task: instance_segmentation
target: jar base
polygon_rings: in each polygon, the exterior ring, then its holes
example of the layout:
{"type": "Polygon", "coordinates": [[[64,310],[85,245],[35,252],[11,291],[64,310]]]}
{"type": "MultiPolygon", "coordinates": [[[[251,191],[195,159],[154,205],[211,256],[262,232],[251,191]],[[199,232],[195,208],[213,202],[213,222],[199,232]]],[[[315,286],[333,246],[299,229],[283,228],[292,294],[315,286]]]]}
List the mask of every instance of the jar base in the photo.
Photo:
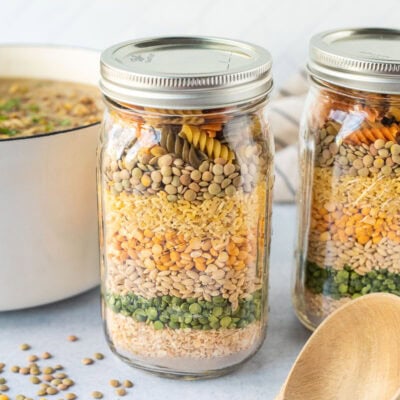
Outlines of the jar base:
{"type": "MultiPolygon", "coordinates": [[[[239,369],[258,352],[266,337],[257,345],[247,351],[248,354],[238,362],[232,365],[216,369],[204,370],[199,372],[189,371],[184,372],[175,370],[165,366],[157,366],[155,362],[151,364],[144,359],[139,359],[135,362],[116,347],[107,334],[106,335],[106,340],[111,350],[117,357],[130,366],[144,371],[157,376],[170,379],[191,381],[196,380],[201,380],[212,379],[224,376],[233,372],[239,369]]],[[[240,357],[238,353],[229,358],[236,359],[240,357]]],[[[227,359],[229,357],[223,357],[227,359]]]]}
{"type": "Polygon", "coordinates": [[[301,311],[296,307],[296,304],[294,304],[294,309],[296,316],[301,324],[307,329],[312,332],[317,328],[318,324],[313,324],[315,323],[311,322],[307,315],[301,311]]]}
{"type": "Polygon", "coordinates": [[[164,330],[157,330],[146,324],[135,322],[133,318],[114,313],[108,308],[104,309],[104,318],[108,323],[104,323],[104,332],[109,346],[116,355],[131,366],[165,377],[190,380],[215,378],[230,373],[252,357],[260,348],[266,338],[266,322],[257,321],[241,329],[207,330],[172,330],[168,328],[164,330]]]}
{"type": "Polygon", "coordinates": [[[311,331],[313,331],[333,312],[351,300],[350,298],[344,298],[337,300],[322,294],[315,294],[306,289],[304,292],[293,294],[292,303],[297,317],[304,326],[311,331]]]}

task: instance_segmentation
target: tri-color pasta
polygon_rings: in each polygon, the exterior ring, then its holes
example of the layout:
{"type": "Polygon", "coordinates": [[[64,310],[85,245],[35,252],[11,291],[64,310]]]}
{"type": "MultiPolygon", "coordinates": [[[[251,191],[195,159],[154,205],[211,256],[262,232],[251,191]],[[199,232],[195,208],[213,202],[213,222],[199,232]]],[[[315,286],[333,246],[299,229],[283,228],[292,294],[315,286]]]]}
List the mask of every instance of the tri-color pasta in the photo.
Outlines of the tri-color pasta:
{"type": "Polygon", "coordinates": [[[222,158],[227,161],[231,161],[235,159],[234,152],[228,148],[228,146],[223,144],[217,139],[209,137],[203,130],[196,126],[184,124],[179,134],[180,137],[185,139],[195,147],[199,149],[203,152],[207,154],[211,159],[222,158]]]}
{"type": "Polygon", "coordinates": [[[374,143],[378,139],[386,140],[396,142],[400,135],[400,126],[397,124],[393,124],[389,126],[384,126],[381,122],[377,122],[379,123],[365,124],[368,125],[352,132],[344,138],[343,142],[352,144],[359,145],[363,143],[368,144],[374,143]]]}
{"type": "Polygon", "coordinates": [[[193,167],[198,168],[203,160],[207,159],[207,157],[204,153],[201,152],[192,144],[185,138],[179,136],[176,131],[169,125],[165,125],[161,130],[160,145],[169,152],[175,154],[180,157],[184,161],[192,165],[193,167]]]}
{"type": "Polygon", "coordinates": [[[202,110],[184,110],[158,109],[146,107],[144,109],[144,117],[145,121],[149,123],[154,125],[167,124],[178,124],[182,123],[193,124],[200,124],[204,123],[205,119],[202,110]]]}

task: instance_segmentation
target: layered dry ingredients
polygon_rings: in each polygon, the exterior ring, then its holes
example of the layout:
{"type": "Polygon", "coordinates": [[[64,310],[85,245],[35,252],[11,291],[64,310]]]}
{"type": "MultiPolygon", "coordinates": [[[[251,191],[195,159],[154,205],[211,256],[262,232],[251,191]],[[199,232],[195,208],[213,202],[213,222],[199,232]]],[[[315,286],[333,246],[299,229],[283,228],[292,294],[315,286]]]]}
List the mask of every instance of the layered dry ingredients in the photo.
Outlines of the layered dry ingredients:
{"type": "Polygon", "coordinates": [[[192,372],[202,370],[223,368],[243,360],[256,351],[265,336],[267,281],[266,261],[268,248],[271,186],[271,156],[265,123],[259,112],[242,115],[209,114],[205,111],[182,111],[118,108],[111,111],[106,117],[105,127],[108,138],[103,150],[102,201],[103,223],[104,278],[103,293],[107,331],[112,346],[129,360],[192,372]]]}
{"type": "Polygon", "coordinates": [[[67,130],[92,124],[100,121],[102,116],[102,108],[100,92],[96,87],[79,83],[36,79],[12,78],[0,78],[0,140],[18,137],[22,137],[67,130]]]}
{"type": "Polygon", "coordinates": [[[319,321],[348,300],[373,292],[386,292],[400,295],[400,97],[371,95],[360,101],[360,93],[351,92],[348,96],[323,91],[317,101],[318,105],[311,124],[314,128],[311,133],[315,141],[315,158],[312,187],[312,205],[306,257],[305,292],[305,304],[309,320],[319,321]]]}

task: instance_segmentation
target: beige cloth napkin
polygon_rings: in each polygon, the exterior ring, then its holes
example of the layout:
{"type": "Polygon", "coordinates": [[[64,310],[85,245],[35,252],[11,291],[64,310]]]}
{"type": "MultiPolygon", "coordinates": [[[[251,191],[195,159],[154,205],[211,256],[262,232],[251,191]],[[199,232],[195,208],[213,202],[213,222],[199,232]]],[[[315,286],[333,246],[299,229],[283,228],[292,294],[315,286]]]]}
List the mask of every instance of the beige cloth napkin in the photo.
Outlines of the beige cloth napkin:
{"type": "Polygon", "coordinates": [[[298,150],[299,128],[300,121],[308,89],[307,75],[305,71],[301,71],[285,84],[272,99],[269,109],[269,120],[272,132],[274,136],[276,153],[275,158],[275,175],[274,198],[274,202],[294,202],[298,184],[298,150]]]}

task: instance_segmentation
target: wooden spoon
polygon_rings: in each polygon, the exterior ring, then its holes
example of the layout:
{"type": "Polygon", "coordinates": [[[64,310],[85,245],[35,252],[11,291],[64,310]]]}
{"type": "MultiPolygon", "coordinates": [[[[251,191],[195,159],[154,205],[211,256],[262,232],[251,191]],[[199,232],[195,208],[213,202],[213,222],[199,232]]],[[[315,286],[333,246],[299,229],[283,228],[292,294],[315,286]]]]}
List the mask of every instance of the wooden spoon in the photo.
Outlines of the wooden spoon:
{"type": "Polygon", "coordinates": [[[348,303],[332,314],[321,324],[307,342],[297,358],[279,395],[276,400],[398,400],[400,393],[400,297],[383,293],[364,296],[348,303]]]}

